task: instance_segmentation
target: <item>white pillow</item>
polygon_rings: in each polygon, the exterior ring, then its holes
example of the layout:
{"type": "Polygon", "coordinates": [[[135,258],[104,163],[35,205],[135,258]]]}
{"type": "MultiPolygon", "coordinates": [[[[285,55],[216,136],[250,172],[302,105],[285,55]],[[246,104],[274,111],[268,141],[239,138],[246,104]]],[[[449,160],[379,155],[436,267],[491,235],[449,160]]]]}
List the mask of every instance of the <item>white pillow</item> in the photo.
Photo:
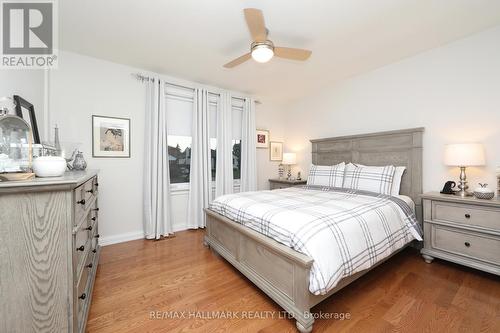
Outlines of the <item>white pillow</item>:
{"type": "MultiPolygon", "coordinates": [[[[403,175],[407,167],[403,166],[396,166],[395,174],[394,175],[393,184],[391,190],[391,195],[399,195],[400,193],[400,189],[402,178],[403,175]]],[[[349,163],[350,164],[347,164],[345,168],[345,172],[349,172],[356,168],[356,166],[361,167],[367,167],[365,166],[366,165],[349,163]]]]}
{"type": "Polygon", "coordinates": [[[406,169],[406,167],[402,166],[397,166],[395,171],[393,183],[391,191],[391,195],[399,195],[400,193],[400,189],[401,185],[402,177],[406,169]]]}
{"type": "Polygon", "coordinates": [[[391,195],[391,191],[396,167],[392,166],[384,166],[380,167],[374,166],[368,166],[354,165],[355,164],[346,166],[343,187],[349,189],[361,190],[384,194],[387,195],[391,195]]]}
{"type": "Polygon", "coordinates": [[[337,165],[329,166],[311,165],[307,181],[307,185],[311,185],[331,187],[342,187],[343,183],[344,175],[345,163],[343,162],[337,165]]]}

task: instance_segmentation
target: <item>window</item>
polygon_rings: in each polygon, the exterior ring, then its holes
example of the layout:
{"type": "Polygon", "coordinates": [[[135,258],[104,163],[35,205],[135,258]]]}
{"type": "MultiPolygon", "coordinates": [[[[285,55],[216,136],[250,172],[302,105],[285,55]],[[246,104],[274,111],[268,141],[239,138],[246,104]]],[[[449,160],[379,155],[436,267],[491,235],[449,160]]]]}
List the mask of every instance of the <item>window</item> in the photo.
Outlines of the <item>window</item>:
{"type": "Polygon", "coordinates": [[[192,116],[194,104],[194,90],[192,89],[167,84],[166,89],[165,105],[167,114],[167,129],[168,155],[170,174],[170,184],[185,184],[189,183],[191,158],[192,128],[192,116]]]}
{"type": "MultiPolygon", "coordinates": [[[[232,98],[232,131],[233,135],[232,146],[233,174],[233,180],[238,181],[241,177],[241,139],[242,117],[244,100],[239,98],[232,98]]],[[[217,104],[218,98],[215,98],[215,100],[211,100],[209,106],[210,116],[210,128],[209,126],[210,136],[211,162],[211,169],[212,181],[215,181],[216,175],[216,151],[217,141],[216,137],[217,119],[217,104]]]]}
{"type": "Polygon", "coordinates": [[[213,94],[209,93],[209,137],[210,153],[211,173],[211,177],[212,181],[215,181],[216,171],[216,156],[217,138],[216,140],[217,134],[217,109],[219,98],[219,94],[213,94]]]}
{"type": "Polygon", "coordinates": [[[233,136],[233,150],[232,148],[233,156],[233,180],[241,180],[241,149],[242,129],[242,125],[244,105],[244,100],[240,98],[232,98],[232,118],[233,128],[232,132],[233,136]]]}
{"type": "Polygon", "coordinates": [[[241,179],[241,140],[233,140],[233,151],[232,149],[233,155],[233,180],[237,180],[241,179]]]}
{"type": "MultiPolygon", "coordinates": [[[[167,117],[167,127],[168,156],[170,172],[170,182],[174,187],[181,188],[187,188],[190,180],[191,149],[192,145],[192,128],[194,101],[194,90],[189,88],[181,87],[173,85],[167,85],[165,98],[167,117]]],[[[232,98],[232,131],[233,135],[232,146],[233,172],[233,180],[238,181],[241,177],[241,139],[242,117],[244,104],[244,100],[240,98],[232,98]]],[[[218,94],[209,93],[209,121],[208,128],[209,136],[210,160],[212,181],[215,181],[216,173],[217,131],[217,113],[219,98],[218,94]]]]}
{"type": "Polygon", "coordinates": [[[172,184],[179,183],[189,183],[190,172],[191,152],[191,146],[192,138],[187,136],[168,135],[168,153],[170,177],[170,181],[172,184]]]}

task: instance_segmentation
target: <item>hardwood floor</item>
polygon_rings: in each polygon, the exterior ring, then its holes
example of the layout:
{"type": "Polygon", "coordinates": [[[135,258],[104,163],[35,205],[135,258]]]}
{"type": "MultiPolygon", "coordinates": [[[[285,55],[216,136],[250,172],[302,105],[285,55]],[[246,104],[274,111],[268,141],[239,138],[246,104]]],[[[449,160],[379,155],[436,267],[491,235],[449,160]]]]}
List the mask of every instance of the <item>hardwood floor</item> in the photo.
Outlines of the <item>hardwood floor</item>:
{"type": "MultiPolygon", "coordinates": [[[[186,231],[177,233],[176,237],[158,241],[141,240],[108,246],[102,249],[86,332],[291,332],[295,332],[295,320],[283,318],[282,309],[228,263],[201,244],[204,231],[186,231]],[[243,318],[243,311],[248,311],[247,316],[254,315],[262,317],[253,319],[243,318]],[[167,318],[183,314],[189,318],[167,318]],[[213,319],[215,313],[227,317],[213,319]],[[153,313],[163,317],[151,318],[153,313]]],[[[426,264],[415,249],[407,249],[342,290],[314,308],[313,313],[350,313],[350,320],[316,319],[313,332],[500,332],[500,278],[496,276],[438,260],[430,264],[426,264]]]]}

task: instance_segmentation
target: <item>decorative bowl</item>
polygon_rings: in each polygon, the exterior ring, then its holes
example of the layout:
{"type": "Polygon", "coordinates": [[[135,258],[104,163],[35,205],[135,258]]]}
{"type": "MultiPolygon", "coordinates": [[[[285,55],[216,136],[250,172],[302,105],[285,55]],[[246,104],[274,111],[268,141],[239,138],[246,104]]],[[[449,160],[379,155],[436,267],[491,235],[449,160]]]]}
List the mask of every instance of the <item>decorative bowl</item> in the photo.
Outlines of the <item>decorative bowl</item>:
{"type": "Polygon", "coordinates": [[[66,161],[63,157],[49,156],[43,156],[41,157],[34,158],[32,166],[34,172],[37,177],[59,177],[63,175],[66,170],[66,161]]]}
{"type": "Polygon", "coordinates": [[[476,198],[479,199],[491,200],[494,196],[494,191],[488,188],[487,187],[488,184],[483,184],[479,183],[480,187],[476,188],[473,193],[476,198]]]}

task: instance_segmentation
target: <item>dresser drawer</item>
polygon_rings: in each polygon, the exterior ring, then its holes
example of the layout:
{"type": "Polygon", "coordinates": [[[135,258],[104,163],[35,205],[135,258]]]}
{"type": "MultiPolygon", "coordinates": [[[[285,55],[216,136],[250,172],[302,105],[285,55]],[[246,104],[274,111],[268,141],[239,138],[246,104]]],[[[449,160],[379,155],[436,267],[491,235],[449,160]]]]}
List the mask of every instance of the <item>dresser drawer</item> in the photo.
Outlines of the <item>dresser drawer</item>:
{"type": "Polygon", "coordinates": [[[88,256],[78,282],[76,290],[76,294],[77,300],[76,299],[77,309],[77,314],[79,326],[82,321],[82,317],[84,313],[84,309],[86,308],[90,296],[88,293],[88,283],[91,275],[92,269],[86,267],[91,264],[93,256],[88,256]]]}
{"type": "Polygon", "coordinates": [[[433,201],[432,208],[432,220],[448,221],[463,224],[477,226],[489,229],[498,230],[500,231],[500,209],[473,205],[459,204],[437,201],[433,201]]]}
{"type": "Polygon", "coordinates": [[[73,202],[75,216],[74,223],[76,225],[79,223],[85,214],[87,201],[85,198],[85,191],[83,185],[78,187],[74,190],[74,204],[73,202]]]}
{"type": "Polygon", "coordinates": [[[99,242],[99,237],[100,237],[98,228],[98,224],[95,224],[95,225],[92,231],[91,242],[91,250],[95,253],[97,249],[99,242]]]}
{"type": "Polygon", "coordinates": [[[431,246],[435,249],[472,258],[483,261],[495,264],[500,264],[500,237],[467,232],[460,229],[449,228],[436,225],[432,225],[432,242],[431,246]]]}
{"type": "Polygon", "coordinates": [[[81,272],[81,267],[83,264],[83,262],[90,250],[91,244],[91,233],[92,233],[89,229],[88,222],[85,222],[80,225],[80,227],[74,236],[75,267],[77,268],[77,272],[81,272]]]}
{"type": "Polygon", "coordinates": [[[97,178],[95,177],[93,177],[83,184],[86,201],[90,203],[97,195],[97,188],[96,186],[97,182],[97,178]]]}
{"type": "Polygon", "coordinates": [[[75,200],[74,204],[75,218],[75,224],[78,224],[81,220],[89,207],[89,206],[93,205],[97,196],[97,178],[93,177],[75,189],[75,200]]]}

